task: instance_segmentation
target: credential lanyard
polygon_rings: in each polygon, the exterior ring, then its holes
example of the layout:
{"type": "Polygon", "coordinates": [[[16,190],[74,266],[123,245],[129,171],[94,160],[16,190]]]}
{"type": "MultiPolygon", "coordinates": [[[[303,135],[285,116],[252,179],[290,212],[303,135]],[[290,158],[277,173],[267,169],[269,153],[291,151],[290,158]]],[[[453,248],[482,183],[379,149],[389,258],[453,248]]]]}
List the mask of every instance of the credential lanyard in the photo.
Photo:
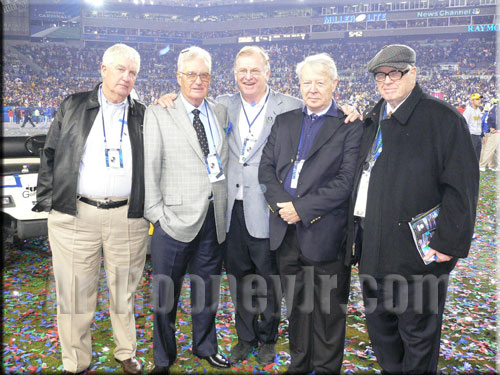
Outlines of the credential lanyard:
{"type": "MultiPolygon", "coordinates": [[[[107,140],[105,127],[104,114],[103,115],[104,109],[104,102],[102,96],[102,87],[100,91],[101,101],[101,109],[102,123],[104,139],[104,146],[106,150],[107,148],[107,140]]],[[[122,149],[122,141],[124,128],[125,120],[124,120],[127,107],[125,103],[125,107],[123,112],[122,123],[120,138],[120,145],[119,149],[122,149]]]]}
{"type": "Polygon", "coordinates": [[[269,90],[264,103],[262,107],[257,114],[254,119],[250,122],[247,114],[245,108],[243,101],[240,95],[240,99],[242,103],[243,112],[244,112],[247,123],[250,131],[252,126],[255,122],[256,120],[262,112],[268,100],[270,92],[270,90],[269,90]]]}
{"type": "Polygon", "coordinates": [[[372,146],[371,155],[366,168],[369,172],[372,169],[376,161],[380,155],[382,151],[382,142],[381,121],[386,118],[387,107],[385,107],[383,115],[379,120],[375,141],[372,146]]]}
{"type": "Polygon", "coordinates": [[[208,123],[213,146],[214,146],[215,152],[216,153],[217,153],[216,148],[217,150],[217,147],[215,143],[215,139],[214,138],[210,121],[210,115],[208,111],[208,108],[207,103],[205,100],[204,103],[206,114],[208,121],[208,123]]]}

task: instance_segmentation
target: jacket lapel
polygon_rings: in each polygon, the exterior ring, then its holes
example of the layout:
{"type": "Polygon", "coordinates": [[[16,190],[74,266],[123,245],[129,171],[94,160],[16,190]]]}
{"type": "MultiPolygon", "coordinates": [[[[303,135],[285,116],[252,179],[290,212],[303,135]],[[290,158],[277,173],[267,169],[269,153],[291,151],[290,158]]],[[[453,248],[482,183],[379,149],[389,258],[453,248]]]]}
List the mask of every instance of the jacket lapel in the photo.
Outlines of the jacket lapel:
{"type": "Polygon", "coordinates": [[[235,94],[231,99],[231,103],[228,107],[229,118],[232,123],[231,134],[230,132],[229,137],[233,137],[237,149],[232,151],[238,155],[241,151],[242,147],[241,138],[241,134],[239,126],[239,120],[241,108],[241,103],[240,94],[235,94]]]}
{"type": "Polygon", "coordinates": [[[223,144],[225,141],[225,133],[223,125],[227,125],[223,122],[227,121],[227,117],[225,116],[224,115],[224,110],[223,106],[216,104],[210,103],[212,102],[207,101],[215,119],[220,140],[219,144],[217,148],[217,152],[220,156],[223,144]]]}
{"type": "Polygon", "coordinates": [[[291,156],[294,161],[297,154],[298,147],[299,145],[302,128],[303,118],[303,114],[301,109],[297,109],[297,116],[291,116],[293,120],[288,126],[289,133],[290,137],[289,141],[290,149],[293,154],[291,156]]]}
{"type": "MultiPolygon", "coordinates": [[[[326,116],[325,122],[317,135],[309,152],[306,158],[306,160],[310,158],[316,152],[326,143],[327,143],[337,130],[341,126],[343,125],[343,121],[339,118],[330,116],[326,116]]],[[[348,124],[344,126],[349,126],[348,124]]]]}
{"type": "Polygon", "coordinates": [[[186,110],[182,102],[182,100],[177,97],[174,108],[165,108],[170,114],[175,123],[178,127],[185,135],[191,146],[201,160],[204,162],[204,156],[200,146],[196,132],[190,120],[186,110]]]}

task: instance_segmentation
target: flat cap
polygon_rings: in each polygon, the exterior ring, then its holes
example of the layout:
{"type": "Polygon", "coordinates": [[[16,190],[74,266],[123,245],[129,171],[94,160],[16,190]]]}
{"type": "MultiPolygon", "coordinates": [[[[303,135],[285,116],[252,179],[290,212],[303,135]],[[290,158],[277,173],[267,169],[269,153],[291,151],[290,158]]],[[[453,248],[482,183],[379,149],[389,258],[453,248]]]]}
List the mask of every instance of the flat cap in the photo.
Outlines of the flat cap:
{"type": "Polygon", "coordinates": [[[375,72],[377,68],[384,66],[392,67],[396,69],[403,69],[410,65],[414,65],[416,61],[416,54],[414,50],[410,47],[405,45],[397,44],[387,45],[382,48],[368,64],[368,70],[371,74],[375,72]]]}

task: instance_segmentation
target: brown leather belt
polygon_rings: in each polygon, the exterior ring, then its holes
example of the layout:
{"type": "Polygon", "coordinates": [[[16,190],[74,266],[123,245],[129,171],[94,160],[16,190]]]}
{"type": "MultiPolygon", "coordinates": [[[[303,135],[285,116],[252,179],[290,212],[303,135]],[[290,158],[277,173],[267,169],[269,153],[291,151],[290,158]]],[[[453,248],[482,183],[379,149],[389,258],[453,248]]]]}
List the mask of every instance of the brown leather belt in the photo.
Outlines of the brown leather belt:
{"type": "Polygon", "coordinates": [[[79,196],[78,199],[82,202],[96,207],[100,209],[109,209],[121,207],[127,204],[129,200],[115,201],[98,201],[87,198],[88,197],[79,196]]]}

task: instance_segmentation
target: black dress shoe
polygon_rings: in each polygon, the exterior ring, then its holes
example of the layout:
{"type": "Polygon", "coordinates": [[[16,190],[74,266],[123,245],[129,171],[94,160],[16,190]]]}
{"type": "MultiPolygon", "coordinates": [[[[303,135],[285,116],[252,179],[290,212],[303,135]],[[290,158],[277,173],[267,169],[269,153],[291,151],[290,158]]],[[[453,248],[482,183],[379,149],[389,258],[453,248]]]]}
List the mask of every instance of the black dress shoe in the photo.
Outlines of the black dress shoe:
{"type": "Polygon", "coordinates": [[[149,373],[152,374],[169,374],[169,367],[165,366],[157,366],[155,365],[154,369],[149,373]]]}
{"type": "Polygon", "coordinates": [[[218,353],[217,354],[205,357],[200,357],[203,359],[207,361],[210,365],[211,366],[218,369],[227,369],[231,367],[230,363],[227,358],[222,355],[218,353]]]}

